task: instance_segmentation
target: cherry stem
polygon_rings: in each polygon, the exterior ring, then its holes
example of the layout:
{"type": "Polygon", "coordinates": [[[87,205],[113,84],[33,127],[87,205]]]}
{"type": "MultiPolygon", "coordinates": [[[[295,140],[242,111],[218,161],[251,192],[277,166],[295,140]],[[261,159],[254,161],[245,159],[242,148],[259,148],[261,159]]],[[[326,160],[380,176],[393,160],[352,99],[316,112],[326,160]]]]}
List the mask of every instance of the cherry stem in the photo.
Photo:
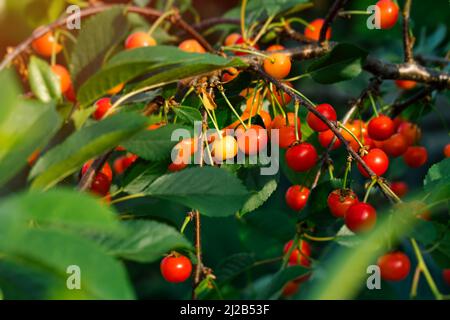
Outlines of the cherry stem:
{"type": "Polygon", "coordinates": [[[203,108],[205,109],[207,114],[214,126],[219,136],[219,138],[221,138],[220,131],[220,130],[217,123],[216,122],[212,116],[210,112],[206,106],[203,108]]]}
{"type": "Polygon", "coordinates": [[[189,213],[186,217],[180,230],[180,233],[183,234],[185,230],[185,229],[189,223],[192,219],[192,213],[189,213]]]}
{"type": "Polygon", "coordinates": [[[344,176],[343,185],[343,189],[346,189],[347,187],[348,175],[351,170],[352,161],[352,157],[350,156],[349,155],[347,159],[346,166],[344,176]]]}
{"type": "Polygon", "coordinates": [[[56,63],[56,47],[58,44],[58,43],[60,32],[61,31],[57,30],[55,32],[54,38],[55,38],[53,43],[52,43],[51,60],[51,66],[54,66],[56,63]]]}
{"type": "Polygon", "coordinates": [[[138,194],[134,194],[126,196],[113,200],[112,200],[110,204],[115,204],[130,200],[131,200],[144,197],[148,195],[144,194],[145,193],[136,193],[138,194]]]}
{"type": "Polygon", "coordinates": [[[370,13],[371,12],[360,10],[349,10],[347,11],[341,11],[338,13],[340,16],[357,15],[369,15],[370,13]]]}
{"type": "Polygon", "coordinates": [[[317,237],[307,234],[308,233],[303,233],[303,237],[310,240],[319,242],[332,241],[336,239],[336,237],[335,236],[325,237],[317,237]]]}
{"type": "Polygon", "coordinates": [[[147,34],[148,36],[152,36],[152,35],[157,28],[163,23],[165,19],[174,14],[175,12],[174,10],[170,10],[164,13],[156,20],[148,31],[147,34]]]}
{"type": "Polygon", "coordinates": [[[414,273],[411,289],[410,294],[410,298],[415,298],[417,295],[417,290],[420,277],[421,271],[422,271],[420,267],[418,266],[417,266],[414,273]]]}
{"type": "Polygon", "coordinates": [[[377,178],[373,178],[366,191],[363,201],[365,203],[367,202],[368,198],[373,187],[377,182],[378,179],[377,178]]]}
{"type": "Polygon", "coordinates": [[[241,26],[240,24],[241,29],[241,33],[244,41],[245,43],[247,41],[247,37],[245,27],[245,16],[246,12],[247,0],[242,0],[242,2],[240,14],[241,26]]]}
{"type": "Polygon", "coordinates": [[[262,57],[266,59],[271,59],[270,56],[255,50],[245,49],[239,46],[222,46],[221,49],[225,51],[226,50],[237,52],[241,52],[250,54],[262,57]]]}
{"type": "Polygon", "coordinates": [[[250,45],[254,46],[258,41],[266,32],[268,27],[272,21],[274,19],[275,15],[271,15],[265,22],[263,26],[260,30],[256,36],[250,43],[250,45]]]}
{"type": "Polygon", "coordinates": [[[218,90],[220,91],[220,92],[224,98],[227,104],[230,108],[234,114],[238,119],[239,121],[246,131],[247,131],[247,127],[244,122],[235,109],[227,97],[223,89],[224,88],[218,90]]]}
{"type": "Polygon", "coordinates": [[[308,28],[312,31],[316,30],[315,29],[315,27],[313,26],[307,21],[303,19],[298,17],[294,17],[287,20],[288,23],[296,22],[301,24],[308,28]]]}
{"type": "Polygon", "coordinates": [[[378,113],[377,109],[376,104],[371,93],[369,91],[368,96],[370,100],[371,106],[373,110],[375,116],[378,117],[378,113]]]}
{"type": "Polygon", "coordinates": [[[294,107],[294,112],[295,114],[294,121],[295,135],[296,141],[299,141],[298,126],[298,122],[297,120],[299,108],[299,103],[300,102],[296,101],[294,107]]]}
{"type": "Polygon", "coordinates": [[[349,134],[350,134],[352,138],[356,141],[357,141],[357,142],[361,149],[365,146],[361,143],[361,142],[355,135],[354,133],[339,122],[338,123],[338,127],[345,131],[349,134]]]}

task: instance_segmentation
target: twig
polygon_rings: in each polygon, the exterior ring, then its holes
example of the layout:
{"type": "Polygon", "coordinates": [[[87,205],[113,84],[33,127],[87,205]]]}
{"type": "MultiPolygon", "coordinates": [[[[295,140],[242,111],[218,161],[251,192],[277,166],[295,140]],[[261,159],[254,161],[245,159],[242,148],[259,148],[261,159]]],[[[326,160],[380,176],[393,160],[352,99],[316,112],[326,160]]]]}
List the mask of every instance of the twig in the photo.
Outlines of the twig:
{"type": "Polygon", "coordinates": [[[412,0],[405,0],[405,3],[402,11],[403,21],[403,33],[404,55],[404,61],[407,63],[412,63],[414,62],[412,50],[413,44],[410,33],[409,26],[410,13],[411,5],[412,0]]]}
{"type": "Polygon", "coordinates": [[[105,153],[94,160],[91,166],[90,166],[82,177],[78,185],[78,189],[82,191],[86,190],[90,188],[94,178],[101,169],[105,164],[107,160],[112,153],[112,150],[105,153]]]}
{"type": "Polygon", "coordinates": [[[419,101],[426,98],[431,94],[434,89],[432,86],[428,86],[419,91],[407,99],[400,101],[394,103],[391,108],[392,112],[391,113],[392,117],[396,117],[400,114],[410,106],[419,101]]]}
{"type": "Polygon", "coordinates": [[[348,0],[336,0],[333,4],[324,20],[324,22],[320,31],[319,40],[318,42],[321,43],[326,39],[326,34],[330,26],[334,20],[338,13],[341,8],[344,7],[348,0]]]}

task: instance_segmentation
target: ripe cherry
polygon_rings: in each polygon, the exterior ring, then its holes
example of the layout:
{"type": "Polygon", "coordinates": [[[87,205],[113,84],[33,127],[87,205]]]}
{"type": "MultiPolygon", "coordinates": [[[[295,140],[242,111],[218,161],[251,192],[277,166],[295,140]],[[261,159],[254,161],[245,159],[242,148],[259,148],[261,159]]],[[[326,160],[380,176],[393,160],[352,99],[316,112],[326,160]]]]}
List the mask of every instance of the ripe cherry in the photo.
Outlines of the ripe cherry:
{"type": "Polygon", "coordinates": [[[281,45],[277,44],[273,45],[272,45],[267,48],[266,51],[271,52],[276,51],[280,51],[285,50],[285,47],[281,45]]]}
{"type": "Polygon", "coordinates": [[[125,84],[126,83],[119,83],[119,84],[110,89],[107,93],[110,95],[114,95],[120,92],[124,88],[125,84]]]}
{"type": "Polygon", "coordinates": [[[444,154],[446,158],[449,158],[450,156],[450,143],[448,144],[444,147],[444,154]]]}
{"type": "MultiPolygon", "coordinates": [[[[241,36],[236,40],[235,45],[238,45],[245,49],[250,50],[259,50],[259,46],[258,44],[250,45],[250,44],[245,42],[243,37],[241,36]]],[[[236,51],[235,54],[235,55],[240,56],[246,55],[249,53],[236,51]]]]}
{"type": "MultiPolygon", "coordinates": [[[[358,140],[362,142],[361,140],[366,138],[368,137],[364,136],[363,131],[367,129],[365,129],[365,124],[362,122],[352,121],[354,122],[345,124],[345,128],[352,132],[354,136],[358,138],[358,140]]],[[[358,152],[360,148],[359,143],[345,130],[341,130],[341,133],[344,139],[349,142],[350,146],[354,151],[358,152]]]]}
{"type": "MultiPolygon", "coordinates": [[[[320,19],[316,19],[313,21],[305,28],[304,35],[308,38],[315,41],[319,41],[321,29],[324,23],[324,19],[318,18],[320,19]]],[[[327,32],[326,33],[326,40],[329,40],[331,37],[331,28],[328,28],[327,32]]]]}
{"type": "Polygon", "coordinates": [[[345,223],[348,228],[352,231],[356,233],[370,231],[368,230],[372,229],[376,222],[376,210],[369,204],[363,202],[359,202],[349,207],[345,215],[345,223]]]}
{"type": "Polygon", "coordinates": [[[408,144],[407,141],[404,136],[398,133],[397,133],[395,134],[394,134],[389,138],[381,143],[381,149],[386,152],[389,156],[393,157],[397,157],[405,153],[408,148],[408,144]]]}
{"type": "Polygon", "coordinates": [[[115,173],[119,175],[126,171],[138,158],[138,156],[131,154],[132,155],[128,155],[120,157],[116,159],[113,165],[115,173]]]}
{"type": "Polygon", "coordinates": [[[241,151],[248,155],[253,155],[257,154],[259,150],[263,150],[267,145],[268,140],[267,131],[262,127],[258,125],[252,125],[245,130],[241,125],[236,130],[236,134],[238,146],[241,151]]]}
{"type": "Polygon", "coordinates": [[[291,61],[290,57],[286,54],[282,53],[274,53],[264,60],[263,66],[265,71],[271,76],[277,79],[282,79],[289,75],[291,68],[291,61]]]}
{"type": "Polygon", "coordinates": [[[269,130],[271,125],[272,120],[271,116],[268,112],[264,110],[260,110],[258,114],[262,120],[266,129],[269,130]]]}
{"type": "Polygon", "coordinates": [[[252,88],[248,88],[250,89],[243,90],[240,95],[245,97],[246,99],[246,109],[243,111],[250,114],[253,116],[256,114],[263,102],[264,96],[263,98],[262,94],[260,90],[254,91],[256,90],[252,88]]]}
{"type": "MultiPolygon", "coordinates": [[[[335,135],[330,129],[325,131],[319,132],[318,137],[319,142],[324,148],[328,148],[330,144],[335,136],[335,135]]],[[[335,139],[335,142],[334,142],[332,147],[331,150],[334,150],[340,147],[341,146],[341,142],[339,139],[335,139]]]]}
{"type": "Polygon", "coordinates": [[[178,47],[183,51],[187,52],[196,53],[205,53],[206,51],[203,47],[197,40],[193,39],[189,39],[180,43],[178,47]]]}
{"type": "Polygon", "coordinates": [[[395,83],[397,86],[398,87],[405,90],[410,90],[414,88],[417,84],[415,81],[405,80],[396,80],[395,83]]]}
{"type": "Polygon", "coordinates": [[[188,164],[192,155],[197,152],[199,146],[198,145],[199,140],[196,138],[186,138],[182,140],[174,147],[172,154],[175,158],[172,159],[175,164],[180,166],[183,164],[188,164]]]}
{"type": "MultiPolygon", "coordinates": [[[[310,262],[309,258],[311,254],[311,249],[309,243],[303,240],[300,240],[297,247],[292,251],[290,256],[289,257],[289,265],[300,265],[305,267],[309,267],[310,266],[310,262]]],[[[288,253],[293,244],[293,240],[290,240],[290,241],[286,243],[283,250],[284,254],[288,253]]]]}
{"type": "MultiPolygon", "coordinates": [[[[278,129],[284,126],[295,126],[295,115],[293,112],[288,112],[285,118],[281,115],[277,115],[273,120],[271,126],[272,129],[278,129]]],[[[297,126],[299,127],[301,126],[301,122],[299,117],[297,117],[297,126]]]]}
{"type": "Polygon", "coordinates": [[[300,211],[301,210],[305,207],[310,194],[310,190],[307,187],[298,185],[294,185],[290,187],[289,187],[285,195],[285,199],[288,206],[292,209],[296,211],[300,211]]]}
{"type": "Polygon", "coordinates": [[[180,171],[184,169],[188,166],[188,164],[187,162],[179,161],[175,161],[168,166],[168,170],[171,172],[175,172],[180,171]]]}
{"type": "Polygon", "coordinates": [[[128,36],[128,37],[125,42],[125,48],[128,50],[136,48],[152,46],[154,46],[157,44],[154,38],[150,36],[145,32],[135,32],[128,36]]]}
{"type": "MultiPolygon", "coordinates": [[[[279,147],[283,149],[285,149],[289,147],[296,141],[295,128],[294,126],[283,126],[278,129],[279,131],[279,147]]],[[[298,130],[298,134],[299,140],[300,140],[302,136],[301,131],[299,126],[298,130]]]]}
{"type": "Polygon", "coordinates": [[[58,43],[57,43],[56,39],[51,31],[49,31],[41,37],[37,39],[32,42],[32,48],[40,55],[44,57],[51,57],[53,49],[54,48],[55,55],[62,51],[63,47],[58,43]]]}
{"type": "Polygon", "coordinates": [[[408,166],[413,168],[417,168],[423,165],[427,162],[428,156],[428,154],[426,148],[421,146],[412,146],[407,149],[403,156],[404,161],[408,166]]]}
{"type": "Polygon", "coordinates": [[[401,198],[405,196],[407,194],[408,190],[409,189],[407,184],[405,182],[399,181],[397,182],[392,182],[390,185],[391,190],[399,197],[401,198]]]}
{"type": "Polygon", "coordinates": [[[216,162],[221,163],[225,160],[233,158],[237,155],[238,151],[238,144],[235,138],[231,136],[223,136],[225,137],[215,139],[211,146],[211,152],[213,157],[216,162]]]}
{"type": "Polygon", "coordinates": [[[347,189],[339,189],[332,191],[329,195],[327,199],[327,203],[329,208],[332,215],[339,218],[343,218],[350,207],[355,204],[359,202],[357,195],[351,190],[347,189]]]}
{"type": "Polygon", "coordinates": [[[399,124],[397,131],[398,133],[402,134],[405,138],[409,147],[415,144],[420,140],[421,136],[421,131],[419,127],[411,122],[403,121],[403,122],[399,124]]]}
{"type": "Polygon", "coordinates": [[[76,102],[76,93],[72,83],[70,83],[70,85],[68,89],[64,94],[67,100],[74,103],[76,102]]]}
{"type": "MultiPolygon", "coordinates": [[[[383,175],[387,171],[389,164],[389,159],[385,152],[378,148],[370,149],[366,155],[362,157],[363,160],[374,173],[379,176],[383,175]]],[[[365,169],[358,162],[358,169],[364,177],[369,177],[369,175],[365,169]]]]}
{"type": "Polygon", "coordinates": [[[400,281],[406,278],[409,274],[411,265],[410,260],[407,255],[401,252],[397,251],[397,252],[388,253],[380,257],[377,262],[381,272],[381,279],[389,281],[400,281]]]}
{"type": "Polygon", "coordinates": [[[192,264],[190,260],[185,256],[177,254],[171,255],[166,257],[161,261],[160,268],[161,273],[164,279],[169,282],[174,283],[180,283],[186,281],[190,277],[192,270],[192,264]]]}
{"type": "Polygon", "coordinates": [[[447,285],[450,286],[450,269],[444,269],[442,273],[443,277],[444,280],[447,285]]]}
{"type": "Polygon", "coordinates": [[[95,103],[96,110],[95,108],[95,110],[92,116],[95,120],[101,120],[112,106],[110,98],[103,98],[99,100],[95,103]]]}
{"type": "Polygon", "coordinates": [[[225,46],[230,46],[235,45],[237,41],[241,38],[241,35],[238,33],[232,33],[226,37],[224,42],[225,46]]]}
{"type": "MultiPolygon", "coordinates": [[[[107,176],[110,181],[112,181],[113,177],[112,169],[111,169],[110,165],[106,162],[100,172],[107,176]]],[[[81,173],[83,175],[85,174],[92,164],[94,160],[91,159],[84,164],[82,168],[81,173]]]]}
{"type": "Polygon", "coordinates": [[[101,172],[98,172],[91,184],[90,190],[92,193],[97,195],[103,197],[107,195],[110,189],[111,183],[111,181],[108,176],[101,172]]]}
{"type": "Polygon", "coordinates": [[[368,133],[371,138],[375,140],[382,141],[386,140],[387,139],[393,135],[395,126],[392,120],[392,119],[387,116],[384,115],[380,115],[376,117],[372,119],[371,119],[368,125],[368,133]]]}
{"type": "Polygon", "coordinates": [[[295,281],[290,281],[283,287],[282,296],[286,298],[291,296],[298,292],[298,288],[299,290],[300,283],[299,283],[295,281]]]}
{"type": "Polygon", "coordinates": [[[304,142],[293,146],[288,149],[285,155],[286,162],[289,168],[293,170],[298,172],[302,172],[307,171],[314,167],[318,159],[317,152],[313,145],[308,143],[304,142]]]}
{"type": "MultiPolygon", "coordinates": [[[[329,129],[329,127],[313,113],[309,112],[307,116],[307,122],[311,129],[318,132],[325,131],[329,129]]],[[[336,121],[337,119],[336,111],[334,109],[330,104],[323,104],[317,105],[315,109],[327,119],[331,121],[336,121]]]]}
{"type": "Polygon", "coordinates": [[[399,12],[399,8],[397,4],[394,2],[390,0],[381,0],[376,3],[376,6],[378,6],[380,14],[380,27],[383,29],[389,29],[393,27],[396,23],[398,19],[399,12]]]}
{"type": "Polygon", "coordinates": [[[61,93],[66,93],[69,89],[72,83],[71,80],[70,75],[68,71],[64,66],[56,64],[51,67],[51,68],[53,72],[58,78],[60,82],[60,85],[61,93]]]}
{"type": "MultiPolygon", "coordinates": [[[[266,97],[272,104],[277,102],[271,100],[273,100],[274,97],[278,103],[282,106],[289,104],[292,99],[290,95],[286,92],[284,91],[283,90],[281,95],[280,92],[277,88],[273,88],[273,97],[270,91],[268,91],[266,97]]],[[[284,84],[292,88],[293,88],[293,84],[290,82],[284,82],[284,84]]]]}
{"type": "Polygon", "coordinates": [[[226,69],[225,69],[223,73],[222,74],[222,82],[226,83],[231,81],[235,79],[239,74],[239,71],[235,68],[231,67],[226,69]]]}

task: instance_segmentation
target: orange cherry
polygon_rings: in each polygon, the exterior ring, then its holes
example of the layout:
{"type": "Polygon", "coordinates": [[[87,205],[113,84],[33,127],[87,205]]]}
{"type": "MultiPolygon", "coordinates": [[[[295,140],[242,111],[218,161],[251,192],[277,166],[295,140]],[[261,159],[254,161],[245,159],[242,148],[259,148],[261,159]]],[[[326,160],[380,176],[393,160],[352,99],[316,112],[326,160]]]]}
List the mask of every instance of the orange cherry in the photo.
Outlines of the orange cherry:
{"type": "Polygon", "coordinates": [[[53,49],[56,55],[57,54],[62,51],[63,47],[58,43],[57,43],[55,38],[52,32],[50,31],[49,31],[41,37],[37,39],[32,42],[32,48],[40,55],[44,57],[51,57],[52,53],[53,49]]]}
{"type": "Polygon", "coordinates": [[[60,82],[61,93],[66,93],[70,88],[71,84],[71,80],[70,75],[67,69],[63,66],[56,64],[51,67],[52,70],[55,75],[59,78],[60,82]]]}
{"type": "Polygon", "coordinates": [[[189,39],[180,43],[178,47],[183,51],[187,52],[196,53],[205,53],[206,51],[197,40],[193,39],[189,39]]]}

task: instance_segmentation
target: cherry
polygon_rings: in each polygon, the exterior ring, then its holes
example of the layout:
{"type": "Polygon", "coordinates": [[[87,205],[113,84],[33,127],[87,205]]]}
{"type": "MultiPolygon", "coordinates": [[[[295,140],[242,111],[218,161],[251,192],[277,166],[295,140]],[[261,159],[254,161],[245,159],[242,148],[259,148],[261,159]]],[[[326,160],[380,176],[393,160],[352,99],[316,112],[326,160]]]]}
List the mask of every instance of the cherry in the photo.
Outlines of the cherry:
{"type": "Polygon", "coordinates": [[[251,116],[255,115],[262,104],[263,100],[263,97],[260,90],[259,90],[255,92],[255,89],[251,88],[242,91],[240,95],[246,98],[246,109],[243,111],[253,115],[251,116]]]}
{"type": "Polygon", "coordinates": [[[145,32],[135,32],[128,36],[128,37],[125,42],[125,48],[128,50],[136,48],[152,46],[154,46],[157,44],[154,38],[150,36],[145,32]]]}
{"type": "Polygon", "coordinates": [[[395,132],[398,132],[398,129],[401,124],[405,122],[405,120],[403,118],[399,117],[395,117],[393,120],[394,124],[395,132]]]}
{"type": "Polygon", "coordinates": [[[168,170],[171,172],[175,172],[180,171],[184,169],[188,166],[187,162],[183,162],[178,160],[172,163],[168,166],[168,170]]]}
{"type": "Polygon", "coordinates": [[[376,3],[376,6],[378,6],[380,15],[380,27],[383,29],[389,29],[393,27],[396,23],[398,19],[399,12],[399,8],[397,4],[394,2],[390,0],[381,0],[376,3]]]}
{"type": "Polygon", "coordinates": [[[446,158],[450,157],[450,143],[448,144],[444,147],[444,154],[446,158]]]}
{"type": "Polygon", "coordinates": [[[289,75],[291,68],[291,61],[290,57],[286,54],[282,53],[274,53],[264,60],[263,66],[265,71],[271,76],[277,79],[282,79],[289,75]]]}
{"type": "MultiPolygon", "coordinates": [[[[309,243],[303,240],[300,240],[297,248],[296,248],[292,251],[290,256],[289,259],[289,265],[300,265],[305,267],[309,267],[310,265],[310,261],[308,258],[311,254],[311,249],[309,243]]],[[[290,240],[290,241],[286,243],[283,250],[284,254],[288,253],[293,244],[293,240],[290,240]]]]}
{"type": "Polygon", "coordinates": [[[298,185],[294,185],[290,187],[289,187],[285,195],[286,202],[288,206],[292,209],[296,211],[300,211],[301,210],[305,207],[310,194],[310,190],[307,187],[298,185]]]}
{"type": "MultiPolygon", "coordinates": [[[[318,18],[313,21],[305,28],[304,35],[308,38],[315,41],[319,41],[321,29],[324,23],[324,19],[318,18]]],[[[326,33],[326,40],[329,40],[331,37],[331,28],[328,28],[327,32],[326,33]]]]}
{"type": "MultiPolygon", "coordinates": [[[[318,132],[325,131],[329,129],[329,127],[313,113],[309,112],[307,116],[307,122],[311,129],[318,132]]],[[[337,120],[337,116],[335,111],[333,107],[329,104],[324,103],[326,104],[323,104],[317,105],[315,109],[327,119],[331,121],[335,121],[337,120]]]]}
{"type": "Polygon", "coordinates": [[[198,148],[198,139],[196,138],[188,138],[181,140],[174,148],[174,149],[177,153],[176,154],[176,159],[172,159],[174,163],[180,166],[182,165],[180,164],[188,164],[190,158],[193,154],[197,152],[198,148]]]}
{"type": "Polygon", "coordinates": [[[40,55],[44,57],[51,57],[54,46],[54,50],[55,54],[57,54],[62,51],[63,47],[58,43],[57,43],[55,38],[52,32],[50,31],[45,34],[32,42],[32,48],[40,55]]]}
{"type": "Polygon", "coordinates": [[[178,47],[183,51],[187,52],[196,53],[205,53],[206,51],[197,40],[193,39],[189,39],[180,43],[178,47]]]}
{"type": "MultiPolygon", "coordinates": [[[[293,112],[288,112],[285,118],[281,115],[277,115],[273,120],[271,126],[272,129],[278,129],[284,126],[295,126],[295,115],[293,112]]],[[[299,117],[297,117],[297,126],[301,128],[301,122],[299,117]]]]}
{"type": "Polygon", "coordinates": [[[271,52],[276,51],[280,51],[285,50],[285,47],[281,45],[277,44],[273,45],[272,45],[267,48],[266,51],[271,52]]]}
{"type": "Polygon", "coordinates": [[[119,175],[121,174],[129,168],[138,158],[138,156],[131,154],[132,155],[123,156],[116,159],[113,165],[115,173],[119,175]]]}
{"type": "Polygon", "coordinates": [[[327,199],[327,203],[329,208],[332,215],[339,218],[343,218],[350,207],[355,204],[359,202],[357,195],[351,190],[345,189],[339,189],[332,191],[329,195],[327,199]]]}
{"type": "Polygon", "coordinates": [[[248,155],[252,155],[256,154],[260,150],[264,149],[267,145],[268,140],[267,131],[262,127],[258,125],[252,125],[245,130],[242,126],[237,127],[236,134],[238,146],[241,151],[248,155]]]}
{"type": "MultiPolygon", "coordinates": [[[[245,42],[243,37],[241,36],[236,40],[235,45],[239,45],[245,49],[255,50],[259,50],[259,48],[258,44],[250,45],[246,43],[245,42]]],[[[237,51],[236,50],[235,55],[240,56],[246,55],[249,53],[243,52],[239,52],[237,51]]]]}
{"type": "Polygon", "coordinates": [[[121,83],[117,85],[110,89],[107,93],[110,95],[114,95],[120,92],[124,88],[125,84],[126,83],[121,83]]]}
{"type": "MultiPolygon", "coordinates": [[[[330,129],[325,131],[319,132],[318,137],[319,142],[324,148],[328,148],[330,144],[335,136],[335,135],[330,129]]],[[[341,141],[338,139],[336,139],[331,149],[332,150],[334,150],[340,147],[341,145],[341,141]]]]}
{"type": "Polygon", "coordinates": [[[408,148],[408,144],[406,138],[401,134],[398,133],[394,134],[389,138],[381,143],[381,149],[386,152],[389,156],[393,157],[397,157],[405,153],[408,148]]]}
{"type": "MultiPolygon", "coordinates": [[[[280,91],[276,88],[274,88],[273,91],[273,95],[276,100],[282,106],[289,104],[292,99],[290,95],[286,92],[284,91],[283,90],[281,95],[280,92],[280,91]]],[[[272,99],[273,99],[272,95],[270,91],[268,91],[266,95],[266,98],[273,103],[272,99]]],[[[293,84],[291,82],[285,81],[284,84],[292,88],[293,88],[293,84]]]]}
{"type": "Polygon", "coordinates": [[[371,138],[379,141],[383,141],[387,139],[393,135],[395,127],[393,122],[392,119],[387,116],[383,115],[380,115],[370,120],[368,126],[368,133],[371,138]]]}
{"type": "MultiPolygon", "coordinates": [[[[376,148],[370,150],[366,155],[362,157],[363,160],[374,173],[379,176],[383,175],[387,171],[389,164],[389,159],[383,150],[376,148]]],[[[358,169],[364,177],[369,177],[369,175],[363,167],[358,162],[358,169]]]]}
{"type": "Polygon", "coordinates": [[[381,272],[381,279],[389,281],[400,281],[406,278],[410,271],[410,264],[411,266],[410,260],[407,255],[402,252],[397,251],[397,252],[388,253],[380,257],[377,262],[381,272]]]}
{"type": "MultiPolygon", "coordinates": [[[[352,132],[361,142],[361,138],[366,138],[368,137],[364,137],[362,131],[365,130],[365,124],[362,122],[357,121],[359,122],[353,121],[355,122],[345,124],[345,128],[352,132]]],[[[344,139],[349,142],[350,146],[354,151],[358,152],[360,148],[358,143],[346,130],[342,130],[341,133],[344,139]]]]}
{"type": "Polygon", "coordinates": [[[216,162],[220,163],[224,160],[233,158],[237,155],[238,149],[238,144],[235,138],[231,136],[227,136],[214,140],[211,147],[211,152],[213,157],[216,162]]]}
{"type": "Polygon", "coordinates": [[[270,129],[271,124],[272,120],[272,119],[270,115],[267,111],[263,110],[260,110],[258,114],[262,120],[266,129],[270,129]]]}
{"type": "Polygon", "coordinates": [[[110,98],[103,98],[99,100],[95,103],[95,106],[96,108],[92,116],[94,119],[99,121],[100,120],[104,117],[108,110],[112,107],[111,100],[110,98]]]}
{"type": "Polygon", "coordinates": [[[396,80],[395,83],[397,86],[398,87],[405,90],[409,90],[414,88],[417,84],[415,81],[405,80],[396,80]]]}
{"type": "Polygon", "coordinates": [[[403,122],[399,124],[397,131],[398,133],[402,134],[405,138],[407,142],[408,146],[414,145],[416,143],[420,140],[421,136],[421,131],[419,127],[411,122],[403,121],[403,122]]]}
{"type": "Polygon", "coordinates": [[[225,46],[231,46],[235,44],[241,37],[242,36],[238,33],[232,33],[226,37],[224,42],[225,46]]]}
{"type": "Polygon", "coordinates": [[[103,197],[107,195],[110,189],[111,183],[111,181],[108,176],[101,172],[98,172],[93,181],[91,185],[90,190],[92,193],[100,196],[103,197]]]}
{"type": "MultiPolygon", "coordinates": [[[[113,176],[112,170],[110,166],[107,162],[106,162],[100,172],[107,176],[110,182],[111,180],[112,182],[113,176]]],[[[94,161],[94,160],[91,159],[84,164],[81,171],[81,174],[84,175],[91,166],[94,161]]]]}
{"type": "Polygon", "coordinates": [[[285,297],[289,297],[297,293],[298,289],[299,289],[300,283],[298,283],[295,281],[290,281],[283,287],[282,296],[285,297]]]}
{"type": "Polygon", "coordinates": [[[74,103],[76,102],[76,93],[72,83],[70,83],[70,85],[68,89],[64,94],[66,98],[66,99],[74,103]]]}
{"type": "Polygon", "coordinates": [[[405,182],[399,181],[397,182],[392,182],[390,185],[391,190],[400,198],[406,195],[408,191],[408,186],[405,182]]]}
{"type": "Polygon", "coordinates": [[[190,260],[185,256],[177,254],[171,255],[166,257],[161,261],[160,268],[161,273],[164,279],[169,282],[174,283],[180,283],[186,281],[190,277],[192,270],[192,264],[190,260]]]}
{"type": "Polygon", "coordinates": [[[345,215],[345,223],[348,228],[352,231],[356,233],[370,231],[368,230],[372,229],[376,222],[376,210],[369,204],[363,202],[359,202],[349,207],[345,215]]]}
{"type": "Polygon", "coordinates": [[[318,159],[317,152],[313,145],[308,143],[304,142],[291,147],[286,151],[285,157],[288,167],[295,171],[300,172],[308,171],[310,169],[314,167],[318,159]]]}
{"type": "Polygon", "coordinates": [[[445,282],[449,287],[450,285],[450,269],[445,269],[442,271],[442,275],[445,282]]]}
{"type": "Polygon", "coordinates": [[[224,71],[222,75],[222,82],[226,83],[231,81],[235,79],[239,74],[239,72],[236,68],[232,67],[229,68],[225,70],[224,71]]]}
{"type": "MultiPolygon", "coordinates": [[[[279,147],[283,149],[285,149],[289,147],[296,141],[295,128],[294,126],[283,126],[277,130],[279,130],[279,147]]],[[[300,128],[298,128],[298,136],[300,140],[302,135],[300,128]]]]}
{"type": "Polygon", "coordinates": [[[427,162],[428,156],[428,154],[426,148],[421,146],[412,146],[407,149],[403,156],[404,161],[408,166],[413,168],[417,168],[423,165],[427,162]]]}
{"type": "Polygon", "coordinates": [[[60,86],[61,92],[63,94],[67,92],[71,86],[72,82],[71,81],[70,75],[68,71],[64,66],[56,64],[51,67],[51,68],[53,72],[58,78],[60,82],[60,86]]]}
{"type": "Polygon", "coordinates": [[[148,130],[150,131],[158,129],[166,125],[166,123],[164,122],[158,122],[160,123],[155,123],[148,126],[147,129],[148,130]]]}

